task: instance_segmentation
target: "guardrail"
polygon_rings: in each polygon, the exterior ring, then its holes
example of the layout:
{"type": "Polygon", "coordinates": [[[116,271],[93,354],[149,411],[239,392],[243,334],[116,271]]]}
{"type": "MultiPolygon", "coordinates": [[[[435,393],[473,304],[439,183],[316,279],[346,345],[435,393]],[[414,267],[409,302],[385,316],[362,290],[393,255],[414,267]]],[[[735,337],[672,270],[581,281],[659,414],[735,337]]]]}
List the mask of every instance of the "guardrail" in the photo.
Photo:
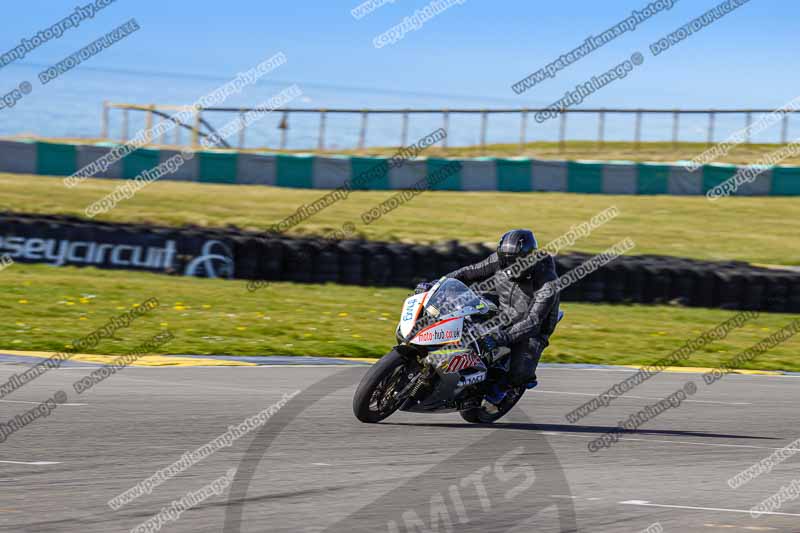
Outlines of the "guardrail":
{"type": "MultiPolygon", "coordinates": [[[[519,114],[519,145],[522,152],[528,140],[528,118],[531,113],[545,112],[547,108],[454,109],[366,109],[344,108],[332,109],[286,108],[279,111],[282,115],[279,125],[281,137],[279,146],[266,148],[286,149],[290,115],[295,114],[318,114],[317,147],[305,147],[325,151],[327,118],[328,114],[345,114],[360,115],[361,119],[357,145],[353,148],[364,149],[366,145],[369,120],[370,115],[399,115],[402,119],[397,146],[407,146],[410,115],[440,115],[442,128],[450,134],[450,117],[454,115],[480,115],[480,148],[485,149],[487,142],[488,123],[490,115],[507,114],[519,114]]],[[[775,109],[682,109],[648,108],[631,109],[617,108],[588,108],[584,109],[566,109],[559,114],[559,146],[561,151],[565,150],[567,122],[570,115],[597,114],[597,134],[595,140],[601,149],[605,141],[606,117],[613,114],[629,115],[634,118],[633,139],[636,149],[641,146],[644,117],[650,115],[672,115],[672,131],[671,142],[676,146],[680,140],[680,121],[683,116],[707,115],[706,141],[709,145],[714,142],[716,118],[721,115],[742,115],[742,127],[750,127],[755,115],[773,113],[775,109]]],[[[110,140],[110,114],[114,109],[122,112],[122,129],[119,140],[125,143],[130,137],[130,111],[145,113],[145,129],[153,128],[154,117],[170,120],[168,112],[193,111],[190,106],[145,105],[122,103],[104,102],[101,137],[110,140]]],[[[197,147],[200,139],[216,132],[203,115],[207,113],[231,113],[240,115],[257,109],[233,107],[209,107],[195,110],[193,124],[177,123],[172,144],[182,146],[181,130],[191,131],[191,146],[197,147]]],[[[789,132],[789,116],[795,110],[783,109],[780,144],[787,144],[789,132]]],[[[246,127],[239,132],[238,148],[246,148],[246,127]]],[[[230,148],[230,144],[222,139],[221,147],[230,148]]],[[[167,139],[162,138],[158,144],[167,145],[167,139]]],[[[443,147],[448,149],[448,140],[444,139],[443,147]]],[[[748,134],[745,141],[748,145],[751,139],[748,134]]]]}

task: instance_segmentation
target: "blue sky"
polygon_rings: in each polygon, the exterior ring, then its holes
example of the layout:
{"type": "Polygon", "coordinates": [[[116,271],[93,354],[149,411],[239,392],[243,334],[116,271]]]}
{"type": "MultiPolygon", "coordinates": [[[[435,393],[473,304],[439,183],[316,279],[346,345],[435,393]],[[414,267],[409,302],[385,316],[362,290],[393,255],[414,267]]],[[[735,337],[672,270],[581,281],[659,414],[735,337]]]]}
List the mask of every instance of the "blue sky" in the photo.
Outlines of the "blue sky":
{"type": "MultiPolygon", "coordinates": [[[[553,2],[469,0],[442,13],[395,44],[377,50],[371,39],[429,2],[422,0],[397,0],[356,21],[349,13],[358,0],[229,1],[209,0],[119,0],[87,23],[30,54],[25,63],[50,65],[130,17],[135,17],[143,30],[92,60],[87,66],[227,77],[280,50],[290,59],[276,79],[335,86],[476,97],[476,103],[533,105],[549,103],[562,96],[565,90],[614,65],[638,49],[646,53],[647,45],[718,3],[714,0],[679,0],[671,10],[660,14],[521,97],[510,91],[510,84],[623,18],[649,2],[640,0],[572,0],[553,2]]],[[[779,104],[797,95],[797,22],[800,18],[800,2],[793,0],[753,0],[659,57],[650,57],[634,74],[593,96],[590,105],[737,106],[769,106],[779,104]]],[[[7,50],[21,39],[52,23],[76,7],[76,0],[30,0],[6,3],[0,49],[7,50]]],[[[380,104],[380,97],[364,93],[364,105],[380,104]]]]}
{"type": "MultiPolygon", "coordinates": [[[[291,83],[298,83],[305,93],[294,107],[533,107],[551,104],[577,85],[605,71],[640,50],[646,62],[623,80],[618,80],[587,98],[582,107],[756,107],[775,108],[800,94],[796,39],[800,8],[798,0],[753,0],[655,58],[647,46],[718,4],[718,0],[677,0],[672,9],[661,13],[520,96],[513,92],[510,85],[627,17],[633,9],[643,9],[651,0],[570,0],[555,2],[468,0],[441,13],[391,46],[375,49],[373,39],[428,4],[431,0],[393,0],[358,21],[350,13],[359,0],[313,0],[273,1],[237,0],[118,0],[89,21],[31,52],[24,60],[0,69],[0,96],[26,79],[35,82],[38,71],[59,61],[133,17],[142,29],[43,88],[35,83],[33,92],[14,108],[0,111],[0,134],[31,132],[47,135],[97,136],[102,100],[186,104],[279,51],[285,52],[289,63],[229,102],[233,105],[252,105],[291,83]]],[[[0,54],[72,12],[77,5],[91,0],[31,0],[5,3],[0,54]]],[[[511,118],[506,122],[494,119],[490,138],[514,138],[519,127],[511,118]]],[[[454,133],[465,135],[460,142],[477,143],[477,123],[453,123],[454,133]]],[[[312,143],[317,125],[294,119],[304,138],[294,137],[301,145],[312,143]]],[[[357,123],[350,119],[347,125],[332,125],[347,146],[357,134],[357,123]]],[[[670,133],[667,120],[646,125],[645,137],[661,138],[670,133]]],[[[687,134],[704,139],[705,118],[681,123],[687,134]]],[[[531,129],[533,137],[544,139],[557,135],[557,120],[531,129]]],[[[391,142],[400,126],[386,121],[384,135],[369,142],[391,142]]],[[[609,122],[609,133],[630,136],[631,124],[609,122]]],[[[596,126],[589,120],[569,135],[590,138],[596,126]]],[[[741,126],[739,117],[719,126],[719,133],[741,126]]],[[[277,136],[271,125],[264,135],[277,136]]]]}

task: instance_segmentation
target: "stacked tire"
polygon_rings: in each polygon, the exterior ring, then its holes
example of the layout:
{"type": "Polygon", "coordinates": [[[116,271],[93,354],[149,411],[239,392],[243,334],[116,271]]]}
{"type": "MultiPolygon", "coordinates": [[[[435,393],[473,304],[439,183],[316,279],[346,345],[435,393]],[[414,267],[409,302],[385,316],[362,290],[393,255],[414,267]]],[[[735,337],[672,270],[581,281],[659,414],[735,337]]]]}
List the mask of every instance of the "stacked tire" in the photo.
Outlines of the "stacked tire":
{"type": "MultiPolygon", "coordinates": [[[[192,249],[200,249],[208,240],[218,240],[230,248],[235,266],[234,277],[243,279],[377,286],[413,287],[419,281],[431,281],[464,265],[482,260],[494,250],[488,244],[450,241],[434,245],[298,238],[242,230],[238,228],[164,227],[145,224],[122,224],[94,221],[63,215],[31,215],[15,213],[0,213],[0,237],[16,236],[64,239],[74,241],[120,243],[159,243],[169,239],[190,244],[192,249]]],[[[713,262],[654,255],[620,256],[594,272],[576,271],[587,274],[562,290],[561,297],[563,301],[657,304],[677,304],[696,307],[800,313],[800,271],[769,269],[738,262],[713,262]]],[[[572,253],[555,256],[557,272],[560,276],[576,269],[593,256],[587,254],[572,253]]],[[[165,273],[182,274],[193,257],[178,254],[165,273]]]]}

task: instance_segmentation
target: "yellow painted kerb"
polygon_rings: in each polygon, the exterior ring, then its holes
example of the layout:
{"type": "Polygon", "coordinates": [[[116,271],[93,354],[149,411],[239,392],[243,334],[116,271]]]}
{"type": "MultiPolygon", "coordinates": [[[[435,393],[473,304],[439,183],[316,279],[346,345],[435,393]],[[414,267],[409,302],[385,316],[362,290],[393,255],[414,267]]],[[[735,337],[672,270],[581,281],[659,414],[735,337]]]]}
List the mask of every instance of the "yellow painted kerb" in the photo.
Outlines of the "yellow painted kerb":
{"type": "MultiPolygon", "coordinates": [[[[242,361],[215,359],[211,358],[179,357],[174,356],[152,355],[145,355],[133,362],[130,366],[182,366],[186,367],[197,366],[259,366],[255,363],[242,361]]],[[[101,364],[109,364],[121,356],[119,355],[76,354],[69,360],[74,361],[101,364]]],[[[20,351],[4,350],[0,350],[0,354],[3,354],[26,357],[48,358],[52,356],[53,352],[20,351]]]]}

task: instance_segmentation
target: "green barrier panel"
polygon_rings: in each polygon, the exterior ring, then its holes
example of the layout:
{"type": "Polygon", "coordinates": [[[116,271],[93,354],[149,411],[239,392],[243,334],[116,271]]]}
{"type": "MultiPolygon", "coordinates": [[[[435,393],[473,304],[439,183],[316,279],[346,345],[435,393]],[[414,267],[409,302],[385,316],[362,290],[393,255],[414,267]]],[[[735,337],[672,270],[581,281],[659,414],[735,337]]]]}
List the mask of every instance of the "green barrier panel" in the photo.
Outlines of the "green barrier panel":
{"type": "Polygon", "coordinates": [[[77,171],[77,155],[76,146],[69,144],[62,144],[42,142],[37,142],[37,174],[45,175],[70,176],[77,171]]]}
{"type": "Polygon", "coordinates": [[[703,195],[711,189],[727,180],[735,175],[738,170],[738,167],[731,165],[703,165],[702,171],[703,173],[703,195]]]}
{"type": "Polygon", "coordinates": [[[670,172],[670,167],[666,165],[642,164],[637,165],[638,174],[637,181],[637,194],[645,195],[668,194],[668,183],[670,172]]]}
{"type": "Polygon", "coordinates": [[[159,165],[160,161],[160,153],[158,150],[146,149],[137,149],[122,159],[123,169],[123,179],[133,179],[137,176],[146,171],[151,170],[159,165]]]}
{"type": "Polygon", "coordinates": [[[772,168],[772,187],[769,195],[792,196],[800,196],[800,167],[776,167],[772,168]]]}
{"type": "Polygon", "coordinates": [[[446,190],[457,191],[461,190],[461,169],[454,166],[458,161],[452,160],[431,158],[427,160],[427,177],[430,179],[436,172],[441,171],[442,175],[437,177],[436,182],[430,185],[430,190],[446,190]],[[450,165],[445,171],[441,169],[450,165]]]}
{"type": "Polygon", "coordinates": [[[232,184],[236,183],[236,179],[238,166],[238,153],[232,153],[200,152],[195,156],[199,156],[198,164],[199,166],[199,182],[210,183],[225,183],[232,184]]]}
{"type": "Polygon", "coordinates": [[[603,187],[603,164],[590,163],[568,162],[567,167],[567,192],[598,194],[602,193],[603,187]]]}
{"type": "Polygon", "coordinates": [[[313,188],[313,156],[309,155],[282,155],[280,154],[276,156],[276,185],[281,187],[304,188],[313,188]]]}
{"type": "Polygon", "coordinates": [[[351,157],[351,184],[353,190],[390,190],[389,169],[388,164],[382,166],[382,163],[389,163],[387,158],[351,157]]]}
{"type": "Polygon", "coordinates": [[[532,174],[531,161],[528,159],[495,159],[497,178],[497,187],[498,191],[518,192],[528,192],[532,191],[531,180],[532,182],[532,174]]]}

